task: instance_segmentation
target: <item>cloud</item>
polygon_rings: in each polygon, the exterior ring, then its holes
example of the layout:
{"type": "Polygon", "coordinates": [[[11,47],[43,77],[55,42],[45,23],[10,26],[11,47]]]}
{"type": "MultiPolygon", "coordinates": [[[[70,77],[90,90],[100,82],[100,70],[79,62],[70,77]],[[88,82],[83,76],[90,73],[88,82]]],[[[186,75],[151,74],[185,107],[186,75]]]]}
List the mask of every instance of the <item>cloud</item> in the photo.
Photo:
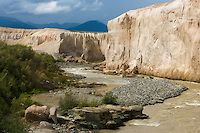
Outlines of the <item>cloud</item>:
{"type": "Polygon", "coordinates": [[[94,2],[90,4],[86,3],[84,5],[81,10],[84,11],[88,10],[92,11],[96,11],[100,9],[102,9],[100,8],[104,5],[103,4],[102,2],[99,2],[99,0],[95,0],[94,2]]]}
{"type": "Polygon", "coordinates": [[[58,5],[58,1],[50,1],[52,2],[41,3],[37,4],[36,8],[33,10],[33,13],[36,14],[51,14],[61,12],[61,11],[68,12],[72,10],[70,6],[68,5],[66,5],[62,6],[58,5]]]}
{"type": "Polygon", "coordinates": [[[99,0],[95,0],[95,2],[91,4],[91,10],[94,11],[99,10],[103,5],[103,3],[98,1],[99,0]]]}
{"type": "MultiPolygon", "coordinates": [[[[100,10],[103,5],[103,3],[98,0],[96,0],[92,2],[88,2],[88,0],[12,0],[12,2],[8,2],[4,4],[9,8],[5,9],[7,13],[13,14],[16,13],[29,13],[37,15],[46,14],[54,14],[62,12],[69,12],[74,10],[87,11],[95,11],[100,10]],[[16,2],[13,2],[14,1],[16,2]]],[[[0,6],[1,8],[1,4],[0,6]]],[[[3,0],[0,0],[1,1],[3,0]]],[[[1,3],[2,5],[2,2],[1,3]]]]}

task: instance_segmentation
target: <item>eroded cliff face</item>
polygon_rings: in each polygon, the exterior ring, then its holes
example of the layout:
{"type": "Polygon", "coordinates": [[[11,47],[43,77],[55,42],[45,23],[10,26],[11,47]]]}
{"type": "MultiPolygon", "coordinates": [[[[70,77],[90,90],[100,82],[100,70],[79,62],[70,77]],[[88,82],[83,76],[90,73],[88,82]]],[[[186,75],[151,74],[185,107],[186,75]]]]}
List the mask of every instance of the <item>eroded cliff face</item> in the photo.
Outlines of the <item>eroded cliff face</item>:
{"type": "Polygon", "coordinates": [[[143,74],[147,74],[175,79],[180,79],[200,82],[200,0],[176,0],[176,1],[164,4],[159,5],[155,5],[145,8],[137,10],[133,10],[126,13],[108,22],[108,34],[109,42],[105,54],[106,55],[107,69],[122,71],[132,72],[137,71],[143,74]]]}
{"type": "Polygon", "coordinates": [[[107,33],[89,33],[71,32],[65,32],[61,34],[60,39],[61,40],[59,49],[59,53],[64,53],[68,55],[72,55],[80,57],[87,61],[91,62],[100,61],[104,61],[105,59],[105,46],[107,45],[108,41],[106,34],[107,33]]]}
{"type": "Polygon", "coordinates": [[[48,53],[54,56],[54,57],[58,57],[59,54],[63,54],[68,55],[81,57],[85,60],[91,62],[103,61],[105,58],[104,53],[105,55],[105,44],[106,46],[108,40],[107,39],[106,33],[89,33],[73,32],[65,30],[57,29],[41,29],[33,30],[19,29],[5,28],[1,27],[0,30],[0,40],[2,40],[11,45],[16,44],[21,44],[30,46],[35,50],[48,53]]]}

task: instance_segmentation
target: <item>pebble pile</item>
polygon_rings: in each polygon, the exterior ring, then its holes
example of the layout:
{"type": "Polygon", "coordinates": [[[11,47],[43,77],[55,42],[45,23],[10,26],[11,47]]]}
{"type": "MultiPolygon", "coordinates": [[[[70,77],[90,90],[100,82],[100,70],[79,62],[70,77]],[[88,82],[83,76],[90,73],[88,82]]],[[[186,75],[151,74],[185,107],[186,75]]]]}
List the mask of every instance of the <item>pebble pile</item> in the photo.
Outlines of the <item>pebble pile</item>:
{"type": "Polygon", "coordinates": [[[141,106],[149,105],[153,105],[156,103],[163,103],[165,99],[166,99],[178,96],[184,91],[185,91],[189,88],[187,88],[176,83],[168,80],[155,79],[137,78],[130,78],[132,79],[127,79],[130,83],[126,85],[118,87],[112,89],[113,95],[117,97],[117,102],[118,104],[127,106],[134,105],[143,105],[141,106]]]}

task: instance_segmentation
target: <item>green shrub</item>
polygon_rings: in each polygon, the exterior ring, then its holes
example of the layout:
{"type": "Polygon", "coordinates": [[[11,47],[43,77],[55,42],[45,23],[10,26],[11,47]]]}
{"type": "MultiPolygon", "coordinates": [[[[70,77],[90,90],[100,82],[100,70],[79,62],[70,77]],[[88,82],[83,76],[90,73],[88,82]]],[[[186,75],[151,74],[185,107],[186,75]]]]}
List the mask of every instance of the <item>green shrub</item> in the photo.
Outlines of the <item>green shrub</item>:
{"type": "Polygon", "coordinates": [[[62,112],[67,112],[68,110],[78,106],[79,102],[75,97],[71,94],[66,93],[64,98],[60,99],[59,104],[59,108],[60,108],[62,112]]]}
{"type": "Polygon", "coordinates": [[[115,96],[113,96],[113,92],[111,91],[109,92],[105,93],[107,94],[102,98],[102,103],[105,104],[117,104],[117,97],[115,96]]]}
{"type": "Polygon", "coordinates": [[[15,113],[16,112],[23,110],[24,110],[33,104],[34,104],[36,103],[32,101],[29,94],[21,94],[19,98],[13,98],[11,107],[10,108],[11,112],[15,113]]]}
{"type": "Polygon", "coordinates": [[[93,99],[90,103],[90,107],[97,107],[101,105],[102,103],[100,101],[96,100],[93,99]]]}
{"type": "Polygon", "coordinates": [[[19,133],[17,132],[23,133],[24,129],[23,122],[21,122],[20,118],[17,118],[16,115],[23,115],[24,109],[33,104],[28,94],[31,94],[35,92],[39,92],[46,91],[53,88],[57,86],[62,86],[70,84],[65,81],[69,78],[63,75],[63,71],[59,69],[58,65],[56,65],[56,61],[51,55],[45,54],[39,54],[34,52],[31,47],[29,47],[18,45],[14,45],[10,46],[0,41],[0,105],[0,132],[19,133]]]}
{"type": "Polygon", "coordinates": [[[2,109],[3,112],[8,113],[9,109],[8,109],[16,99],[18,99],[22,93],[27,93],[32,94],[30,93],[41,92],[46,91],[53,88],[57,86],[61,86],[70,85],[67,81],[68,77],[63,75],[63,71],[59,69],[60,68],[56,65],[56,61],[51,55],[45,54],[40,54],[36,53],[29,47],[18,45],[13,45],[11,46],[4,43],[0,41],[0,96],[0,100],[3,105],[0,109],[2,109]],[[12,99],[15,98],[14,100],[12,99]]]}
{"type": "Polygon", "coordinates": [[[25,123],[25,122],[20,119],[21,118],[17,116],[12,114],[6,115],[8,116],[2,115],[4,114],[0,112],[0,132],[3,133],[27,133],[28,131],[28,127],[25,123]]]}
{"type": "Polygon", "coordinates": [[[101,102],[97,100],[94,100],[94,99],[91,101],[89,101],[86,97],[82,99],[78,100],[77,99],[74,95],[70,94],[68,94],[66,93],[64,98],[60,99],[59,103],[59,107],[63,113],[65,113],[70,109],[74,108],[75,107],[81,108],[86,107],[96,107],[102,104],[101,103],[101,102]]]}
{"type": "Polygon", "coordinates": [[[94,100],[90,101],[85,97],[86,98],[84,98],[80,100],[79,101],[78,107],[80,108],[87,107],[99,107],[97,106],[101,105],[100,101],[92,99],[94,100]]]}
{"type": "Polygon", "coordinates": [[[61,58],[59,58],[55,61],[60,62],[65,62],[65,60],[61,58]]]}

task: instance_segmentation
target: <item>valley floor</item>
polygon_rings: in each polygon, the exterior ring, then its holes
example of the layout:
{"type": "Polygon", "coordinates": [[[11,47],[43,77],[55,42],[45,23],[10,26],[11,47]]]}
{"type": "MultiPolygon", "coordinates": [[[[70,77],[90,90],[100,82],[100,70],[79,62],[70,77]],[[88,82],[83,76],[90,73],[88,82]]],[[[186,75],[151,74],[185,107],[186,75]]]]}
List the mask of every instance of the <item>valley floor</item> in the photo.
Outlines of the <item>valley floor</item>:
{"type": "MultiPolygon", "coordinates": [[[[120,133],[124,132],[129,133],[133,132],[150,133],[154,132],[155,133],[176,133],[180,132],[185,133],[195,132],[200,132],[200,127],[199,129],[200,121],[200,84],[191,82],[183,81],[175,81],[175,82],[190,89],[186,91],[179,96],[174,98],[167,99],[161,104],[149,105],[144,107],[143,114],[149,115],[150,119],[140,120],[134,120],[128,121],[124,127],[121,127],[117,130],[104,130],[98,131],[104,133],[110,133],[115,132],[120,133]]],[[[130,83],[130,81],[119,76],[113,75],[106,75],[96,70],[92,70],[90,66],[73,66],[69,67],[63,67],[62,69],[69,73],[77,74],[87,77],[81,81],[86,82],[93,82],[106,84],[107,86],[92,88],[67,88],[64,90],[60,90],[43,94],[35,95],[32,98],[32,99],[50,107],[54,106],[58,107],[58,102],[61,97],[64,97],[65,92],[71,92],[75,94],[79,97],[86,97],[90,100],[97,99],[95,100],[100,100],[105,93],[115,87],[120,86],[126,85],[130,83]]],[[[149,78],[148,76],[138,75],[137,77],[149,78]]],[[[161,79],[155,77],[153,79],[161,79]]]]}

